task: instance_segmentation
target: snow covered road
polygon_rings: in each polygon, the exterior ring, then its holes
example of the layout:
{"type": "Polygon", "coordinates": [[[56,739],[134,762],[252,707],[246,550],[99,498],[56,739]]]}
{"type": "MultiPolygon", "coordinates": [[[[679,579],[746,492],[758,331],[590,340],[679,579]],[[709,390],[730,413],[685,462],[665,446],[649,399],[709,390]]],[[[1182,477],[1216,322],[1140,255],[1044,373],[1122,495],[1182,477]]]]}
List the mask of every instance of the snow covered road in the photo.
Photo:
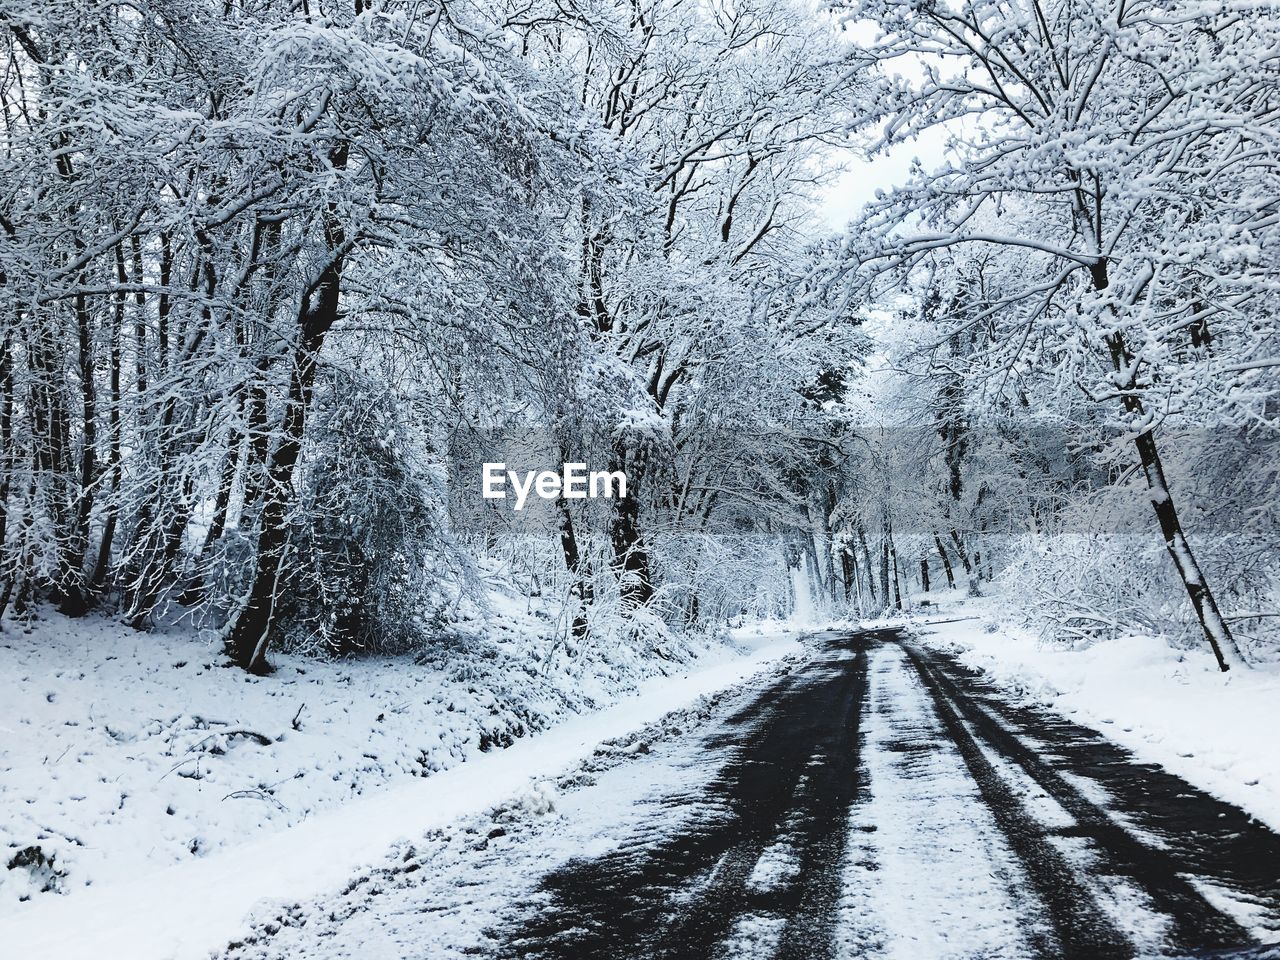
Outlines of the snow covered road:
{"type": "Polygon", "coordinates": [[[225,953],[235,960],[290,958],[628,958],[881,957],[899,960],[1071,958],[1081,960],[1143,956],[1182,956],[1280,941],[1280,838],[1240,812],[1053,714],[1020,706],[945,656],[917,645],[900,629],[828,633],[821,656],[762,691],[742,691],[702,716],[670,717],[662,727],[602,750],[579,769],[499,808],[440,829],[352,882],[343,893],[264,916],[253,934],[225,953]]]}

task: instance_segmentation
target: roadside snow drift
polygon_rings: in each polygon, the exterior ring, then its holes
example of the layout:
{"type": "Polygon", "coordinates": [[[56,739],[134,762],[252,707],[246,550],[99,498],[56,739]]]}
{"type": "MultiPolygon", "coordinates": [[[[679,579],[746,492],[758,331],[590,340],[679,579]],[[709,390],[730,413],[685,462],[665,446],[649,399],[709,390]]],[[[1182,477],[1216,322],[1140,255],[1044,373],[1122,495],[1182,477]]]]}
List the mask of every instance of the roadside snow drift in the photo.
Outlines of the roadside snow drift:
{"type": "Polygon", "coordinates": [[[0,873],[0,943],[16,957],[200,957],[234,935],[244,914],[263,897],[301,897],[334,886],[397,841],[519,792],[536,776],[554,774],[600,741],[642,725],[705,694],[739,682],[800,647],[779,629],[681,651],[682,659],[699,658],[690,674],[663,676],[690,666],[631,653],[566,658],[546,635],[517,623],[430,662],[407,666],[404,660],[325,663],[279,656],[276,675],[259,679],[220,665],[213,642],[184,635],[142,635],[105,621],[72,622],[54,616],[28,634],[0,634],[0,666],[13,692],[0,708],[0,829],[9,868],[0,873]]]}

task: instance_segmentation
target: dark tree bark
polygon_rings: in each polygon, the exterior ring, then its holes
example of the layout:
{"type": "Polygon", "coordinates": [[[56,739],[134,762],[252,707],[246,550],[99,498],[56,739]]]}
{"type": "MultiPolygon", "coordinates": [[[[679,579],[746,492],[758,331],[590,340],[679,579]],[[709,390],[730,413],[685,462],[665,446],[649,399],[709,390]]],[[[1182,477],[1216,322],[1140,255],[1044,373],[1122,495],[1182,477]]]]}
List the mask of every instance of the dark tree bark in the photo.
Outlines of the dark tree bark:
{"type": "MultiPolygon", "coordinates": [[[[1227,672],[1233,663],[1245,663],[1184,532],[1166,477],[1153,430],[1149,428],[1138,435],[1134,442],[1156,516],[1166,548],[1182,581],[1205,636],[1221,671],[1227,672]]],[[[1116,332],[1106,338],[1113,369],[1118,375],[1128,371],[1128,383],[1117,383],[1124,411],[1140,423],[1145,417],[1145,406],[1135,389],[1136,372],[1133,358],[1120,332],[1116,332]]],[[[1102,258],[1090,268],[1095,288],[1100,292],[1109,287],[1107,259],[1102,258]]]]}
{"type": "Polygon", "coordinates": [[[28,363],[31,374],[30,388],[33,459],[36,473],[46,478],[51,526],[58,541],[58,568],[53,593],[59,603],[63,598],[63,587],[73,579],[74,567],[66,538],[73,521],[79,480],[72,466],[70,448],[70,417],[63,391],[64,381],[57,360],[59,354],[49,322],[38,322],[28,345],[28,363]]]}
{"type": "MultiPolygon", "coordinates": [[[[115,499],[120,489],[122,454],[121,442],[122,366],[121,339],[123,335],[125,318],[125,296],[122,292],[115,299],[109,350],[109,374],[110,404],[108,416],[109,439],[107,473],[112,495],[108,501],[107,512],[90,583],[90,591],[93,596],[100,596],[106,584],[112,548],[118,522],[119,509],[115,499]]],[[[115,253],[118,282],[123,286],[128,281],[122,247],[117,245],[115,253]]],[[[134,276],[141,283],[141,273],[134,276]]],[[[140,292],[136,295],[140,298],[144,295],[140,292]]]]}
{"type": "Polygon", "coordinates": [[[942,541],[939,535],[935,532],[934,539],[939,556],[941,560],[949,589],[954,589],[955,585],[954,573],[951,562],[948,556],[942,541]]]}
{"type": "Polygon", "coordinates": [[[896,547],[890,530],[886,544],[886,551],[891,563],[891,576],[894,604],[895,608],[900,611],[903,609],[903,601],[901,589],[901,578],[896,547]]]}
{"type": "Polygon", "coordinates": [[[223,460],[216,493],[213,517],[197,556],[203,557],[225,532],[232,489],[242,446],[239,433],[234,431],[229,439],[230,443],[223,460]]]}
{"type": "MultiPolygon", "coordinates": [[[[347,249],[346,235],[335,204],[330,204],[325,216],[324,231],[329,260],[312,289],[303,296],[299,318],[300,338],[294,350],[289,391],[278,444],[272,456],[268,472],[268,487],[260,521],[255,562],[248,598],[226,639],[225,648],[232,661],[250,672],[265,673],[270,669],[265,657],[270,643],[273,618],[284,570],[293,482],[299,458],[320,350],[328,333],[340,315],[340,290],[347,249]]],[[[344,144],[335,148],[330,158],[336,170],[345,167],[349,148],[344,144]]]]}
{"type": "Polygon", "coordinates": [[[587,640],[589,632],[587,611],[593,599],[593,593],[589,565],[582,556],[567,500],[562,498],[557,501],[561,545],[566,567],[571,576],[570,599],[574,606],[574,618],[572,622],[572,634],[579,641],[587,640]]]}
{"type": "Polygon", "coordinates": [[[824,597],[831,602],[839,599],[837,584],[839,572],[834,562],[831,548],[832,538],[829,518],[832,504],[833,495],[829,488],[821,490],[811,490],[806,503],[817,566],[818,586],[824,597]]]}
{"type": "Polygon", "coordinates": [[[890,575],[890,550],[887,535],[882,539],[881,550],[880,577],[880,586],[885,606],[889,604],[891,598],[890,575]]]}
{"type": "Polygon", "coordinates": [[[16,574],[5,549],[8,524],[8,504],[14,464],[14,452],[12,442],[12,428],[14,383],[12,375],[10,338],[7,332],[0,339],[0,584],[0,621],[2,621],[9,602],[16,574]]]}
{"type": "Polygon", "coordinates": [[[971,560],[963,541],[957,530],[953,528],[950,532],[950,537],[957,555],[965,572],[968,583],[968,595],[977,597],[980,593],[978,585],[979,573],[975,563],[971,560]]]}
{"type": "Polygon", "coordinates": [[[645,458],[640,450],[631,450],[630,457],[623,443],[620,439],[615,445],[613,459],[609,467],[610,471],[623,470],[627,478],[627,496],[617,500],[610,527],[610,536],[615,564],[621,579],[621,592],[624,602],[633,608],[647,604],[654,597],[648,549],[641,529],[639,491],[644,472],[645,458]]]}
{"type": "MultiPolygon", "coordinates": [[[[260,348],[247,389],[247,407],[244,418],[248,444],[242,455],[243,499],[246,511],[260,502],[265,492],[270,436],[267,420],[267,377],[272,359],[271,353],[260,348]]],[[[265,293],[258,308],[264,318],[272,318],[279,308],[281,263],[278,253],[282,229],[280,221],[273,219],[255,222],[252,251],[255,260],[265,261],[265,293]]],[[[253,341],[250,330],[237,320],[240,348],[245,351],[253,341]]]]}
{"type": "Polygon", "coordinates": [[[858,527],[858,538],[863,557],[863,565],[866,575],[866,580],[872,603],[876,603],[878,599],[873,572],[874,568],[864,527],[860,523],[858,527]]]}

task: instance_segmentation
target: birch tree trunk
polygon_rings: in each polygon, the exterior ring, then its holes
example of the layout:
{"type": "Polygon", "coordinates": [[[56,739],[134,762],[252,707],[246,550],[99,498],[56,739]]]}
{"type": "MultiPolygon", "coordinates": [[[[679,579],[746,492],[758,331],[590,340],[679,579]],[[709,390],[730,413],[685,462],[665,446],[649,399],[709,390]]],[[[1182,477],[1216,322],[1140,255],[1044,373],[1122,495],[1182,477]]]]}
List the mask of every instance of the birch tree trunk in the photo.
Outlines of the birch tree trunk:
{"type": "MultiPolygon", "coordinates": [[[[1205,636],[1221,671],[1226,672],[1234,665],[1245,664],[1244,659],[1227,624],[1184,532],[1165,474],[1154,432],[1149,428],[1138,435],[1134,441],[1152,504],[1166,548],[1182,581],[1205,636]]],[[[1139,421],[1145,417],[1145,405],[1135,391],[1136,367],[1121,332],[1117,331],[1106,338],[1117,389],[1121,391],[1121,402],[1126,414],[1139,421]]],[[[1109,282],[1106,258],[1102,258],[1090,269],[1095,288],[1100,292],[1108,288],[1109,282]]]]}

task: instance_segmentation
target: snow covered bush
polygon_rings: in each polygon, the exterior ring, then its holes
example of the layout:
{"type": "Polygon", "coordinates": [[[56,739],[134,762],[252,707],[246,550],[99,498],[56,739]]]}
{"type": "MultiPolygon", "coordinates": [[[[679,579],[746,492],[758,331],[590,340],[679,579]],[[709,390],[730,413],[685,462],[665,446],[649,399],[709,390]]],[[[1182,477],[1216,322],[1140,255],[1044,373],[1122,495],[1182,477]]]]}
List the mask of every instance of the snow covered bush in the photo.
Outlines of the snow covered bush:
{"type": "Polygon", "coordinates": [[[440,479],[428,463],[429,449],[408,425],[400,402],[381,385],[366,378],[334,374],[318,389],[301,496],[292,524],[286,595],[282,612],[286,645],[297,651],[340,656],[361,653],[405,653],[420,647],[442,619],[449,547],[445,535],[440,479]]]}
{"type": "MultiPolygon", "coordinates": [[[[1157,528],[1148,516],[1147,498],[1123,479],[1089,493],[1075,491],[1039,536],[1014,538],[1001,584],[1020,620],[1055,640],[1076,644],[1126,634],[1164,635],[1178,647],[1196,644],[1199,628],[1185,591],[1172,570],[1157,528]]],[[[1280,524],[1273,478],[1279,475],[1273,431],[1259,426],[1246,430],[1216,432],[1165,428],[1163,438],[1170,451],[1164,475],[1183,504],[1186,521],[1197,533],[1191,540],[1211,581],[1220,584],[1222,615],[1251,662],[1270,661],[1280,656],[1280,636],[1275,611],[1280,608],[1280,562],[1275,547],[1280,524]]],[[[1107,467],[1108,448],[1098,448],[1094,460],[1107,467]]],[[[1122,458],[1110,468],[1119,471],[1122,458]]]]}
{"type": "Polygon", "coordinates": [[[1195,641],[1194,620],[1161,548],[1148,536],[1063,534],[1051,537],[1026,538],[999,579],[1012,617],[1037,630],[1046,640],[1075,648],[1133,633],[1154,634],[1169,633],[1189,645],[1195,641]]]}

